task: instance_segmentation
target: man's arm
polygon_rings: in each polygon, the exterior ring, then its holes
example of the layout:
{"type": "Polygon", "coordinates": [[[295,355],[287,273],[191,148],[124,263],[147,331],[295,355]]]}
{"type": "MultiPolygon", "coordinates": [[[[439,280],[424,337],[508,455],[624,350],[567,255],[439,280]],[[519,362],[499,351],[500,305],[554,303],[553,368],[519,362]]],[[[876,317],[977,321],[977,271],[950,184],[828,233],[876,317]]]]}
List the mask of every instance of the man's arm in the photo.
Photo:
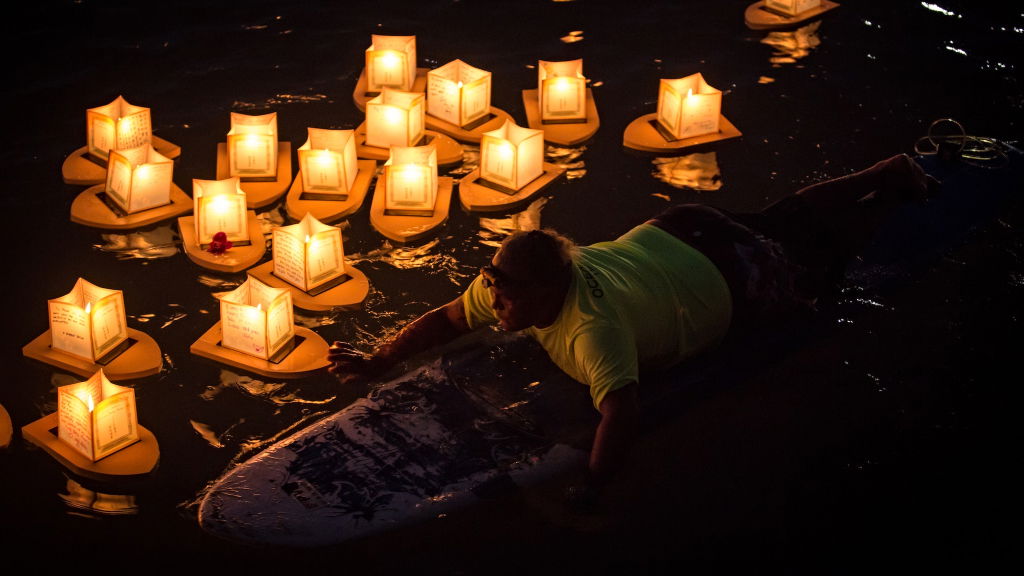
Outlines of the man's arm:
{"type": "Polygon", "coordinates": [[[636,384],[632,383],[610,392],[603,398],[599,407],[602,417],[595,434],[589,461],[590,481],[596,488],[606,484],[624,462],[638,430],[639,412],[636,395],[636,384]]]}
{"type": "Polygon", "coordinates": [[[446,343],[471,330],[467,322],[465,310],[461,298],[457,298],[447,304],[426,313],[407,325],[393,337],[371,354],[366,354],[357,350],[349,344],[337,341],[332,344],[328,353],[328,359],[331,365],[328,371],[344,381],[362,377],[372,377],[381,374],[397,363],[418,353],[446,343]]]}

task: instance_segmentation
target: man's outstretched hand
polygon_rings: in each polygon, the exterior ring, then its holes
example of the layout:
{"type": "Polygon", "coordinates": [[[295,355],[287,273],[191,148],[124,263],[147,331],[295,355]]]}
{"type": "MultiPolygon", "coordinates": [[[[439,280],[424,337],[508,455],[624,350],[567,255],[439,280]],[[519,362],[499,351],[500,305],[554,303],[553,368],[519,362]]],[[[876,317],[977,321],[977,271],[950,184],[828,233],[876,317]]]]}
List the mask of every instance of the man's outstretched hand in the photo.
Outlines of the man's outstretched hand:
{"type": "Polygon", "coordinates": [[[362,378],[372,378],[384,372],[385,368],[384,363],[377,358],[371,355],[358,350],[350,344],[344,342],[336,341],[329,348],[327,359],[331,364],[328,371],[344,383],[362,378]]]}

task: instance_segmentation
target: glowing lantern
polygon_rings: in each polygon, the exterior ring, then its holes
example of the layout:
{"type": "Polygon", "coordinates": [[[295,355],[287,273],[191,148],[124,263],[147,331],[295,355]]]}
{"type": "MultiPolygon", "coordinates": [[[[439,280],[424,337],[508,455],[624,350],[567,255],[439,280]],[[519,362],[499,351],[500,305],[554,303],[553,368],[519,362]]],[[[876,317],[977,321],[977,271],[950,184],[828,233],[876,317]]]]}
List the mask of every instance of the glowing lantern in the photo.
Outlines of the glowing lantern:
{"type": "Polygon", "coordinates": [[[227,240],[237,245],[249,243],[249,236],[246,195],[240,186],[239,178],[234,177],[222,180],[207,180],[193,179],[193,189],[194,215],[196,242],[204,249],[212,242],[213,236],[219,232],[224,232],[227,240]]]}
{"type": "Polygon", "coordinates": [[[371,35],[371,45],[365,52],[365,71],[367,82],[367,92],[378,92],[386,88],[405,91],[412,90],[416,77],[416,36],[397,36],[371,35]]]}
{"type": "Polygon", "coordinates": [[[816,8],[821,5],[821,0],[765,0],[764,7],[769,10],[789,16],[794,16],[811,9],[816,8]]]}
{"type": "Polygon", "coordinates": [[[289,226],[281,226],[273,229],[273,274],[303,291],[308,292],[345,275],[344,257],[341,230],[334,226],[323,224],[308,212],[299,223],[289,226]]]}
{"type": "Polygon", "coordinates": [[[385,214],[392,215],[428,216],[432,214],[437,197],[438,185],[436,150],[433,145],[415,147],[391,147],[389,157],[384,166],[384,173],[386,194],[385,201],[385,214]]]}
{"type": "Polygon", "coordinates": [[[96,461],[139,440],[139,436],[134,389],[112,384],[101,369],[85,381],[57,387],[58,438],[91,461],[96,461]]]}
{"type": "Polygon", "coordinates": [[[519,190],[544,173],[544,131],[521,127],[510,121],[506,121],[502,127],[492,131],[486,132],[482,135],[480,147],[480,179],[512,192],[519,190]]]}
{"type": "Polygon", "coordinates": [[[115,100],[107,105],[93,108],[87,110],[87,146],[88,154],[102,161],[107,161],[110,149],[125,149],[151,144],[152,138],[151,116],[149,108],[131,105],[122,96],[118,96],[115,100]]]}
{"type": "Polygon", "coordinates": [[[274,360],[280,354],[289,352],[292,348],[295,332],[293,320],[293,305],[290,291],[285,288],[275,288],[261,282],[250,275],[247,280],[236,289],[220,297],[220,307],[222,334],[221,346],[265,360],[274,360]]]}
{"type": "Polygon", "coordinates": [[[660,79],[657,116],[657,121],[660,127],[675,139],[680,139],[712,133],[719,131],[719,120],[721,112],[721,91],[708,85],[700,73],[677,79],[660,79]]]}
{"type": "Polygon", "coordinates": [[[278,134],[276,112],[255,116],[232,112],[230,115],[231,127],[227,135],[227,141],[229,176],[250,180],[257,179],[276,179],[278,163],[278,134]]]}
{"type": "Polygon", "coordinates": [[[385,149],[391,146],[415,146],[423,138],[425,127],[425,94],[384,89],[379,95],[369,100],[366,106],[366,145],[385,149]]]}
{"type": "Polygon", "coordinates": [[[541,122],[548,123],[586,122],[587,118],[586,103],[586,79],[582,73],[582,58],[577,60],[557,62],[539,61],[538,68],[538,93],[541,122]]]}
{"type": "Polygon", "coordinates": [[[111,150],[109,156],[105,192],[124,212],[131,214],[170,203],[170,195],[173,171],[173,161],[158,152],[149,144],[133,148],[111,150]]]}
{"type": "Polygon", "coordinates": [[[471,66],[460,60],[455,60],[443,66],[429,71],[427,75],[427,113],[458,126],[464,127],[488,115],[490,110],[491,88],[491,73],[471,66]]]}
{"type": "Polygon", "coordinates": [[[122,292],[118,290],[106,289],[92,284],[79,277],[70,293],[48,301],[49,322],[53,348],[84,359],[90,362],[99,362],[119,349],[129,339],[122,292]]]}
{"type": "Polygon", "coordinates": [[[307,140],[297,151],[303,187],[306,192],[340,193],[348,193],[355,182],[358,170],[354,130],[320,129],[309,127],[307,140]]]}

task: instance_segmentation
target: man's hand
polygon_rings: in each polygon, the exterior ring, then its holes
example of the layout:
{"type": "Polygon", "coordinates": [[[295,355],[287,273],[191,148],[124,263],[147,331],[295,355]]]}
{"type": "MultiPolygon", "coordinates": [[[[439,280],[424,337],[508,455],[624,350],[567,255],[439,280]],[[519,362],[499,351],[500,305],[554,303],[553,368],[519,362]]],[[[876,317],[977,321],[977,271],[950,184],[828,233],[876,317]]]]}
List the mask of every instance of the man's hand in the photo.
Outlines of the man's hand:
{"type": "Polygon", "coordinates": [[[378,358],[360,351],[350,344],[335,340],[329,349],[327,358],[331,365],[327,370],[344,383],[361,378],[372,378],[384,372],[386,367],[378,358]]]}

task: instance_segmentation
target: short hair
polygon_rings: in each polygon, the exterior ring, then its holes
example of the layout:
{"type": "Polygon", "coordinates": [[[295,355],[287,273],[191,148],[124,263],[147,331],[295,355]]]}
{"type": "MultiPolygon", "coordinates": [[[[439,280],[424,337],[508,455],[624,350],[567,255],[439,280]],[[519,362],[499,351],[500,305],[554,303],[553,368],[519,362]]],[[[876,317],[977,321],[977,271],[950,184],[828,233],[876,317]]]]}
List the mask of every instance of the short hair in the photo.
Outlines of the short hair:
{"type": "Polygon", "coordinates": [[[503,264],[516,271],[523,271],[533,278],[555,278],[564,275],[570,268],[576,253],[576,244],[568,237],[552,229],[543,229],[514,232],[503,240],[500,251],[503,264]]]}

